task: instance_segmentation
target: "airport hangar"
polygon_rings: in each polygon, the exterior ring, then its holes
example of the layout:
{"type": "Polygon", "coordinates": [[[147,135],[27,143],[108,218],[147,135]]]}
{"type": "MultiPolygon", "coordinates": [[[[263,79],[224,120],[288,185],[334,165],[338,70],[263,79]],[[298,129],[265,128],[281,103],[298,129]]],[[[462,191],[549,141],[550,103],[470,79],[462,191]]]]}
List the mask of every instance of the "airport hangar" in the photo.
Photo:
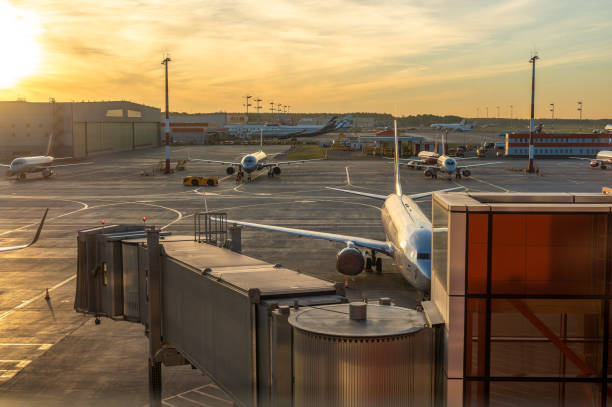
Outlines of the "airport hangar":
{"type": "Polygon", "coordinates": [[[18,101],[0,101],[0,142],[5,146],[0,153],[2,159],[12,158],[16,156],[45,154],[50,135],[54,134],[52,154],[61,157],[83,158],[96,153],[132,150],[143,147],[159,146],[160,142],[160,109],[148,106],[125,101],[83,102],[27,102],[19,99],[18,101]]]}

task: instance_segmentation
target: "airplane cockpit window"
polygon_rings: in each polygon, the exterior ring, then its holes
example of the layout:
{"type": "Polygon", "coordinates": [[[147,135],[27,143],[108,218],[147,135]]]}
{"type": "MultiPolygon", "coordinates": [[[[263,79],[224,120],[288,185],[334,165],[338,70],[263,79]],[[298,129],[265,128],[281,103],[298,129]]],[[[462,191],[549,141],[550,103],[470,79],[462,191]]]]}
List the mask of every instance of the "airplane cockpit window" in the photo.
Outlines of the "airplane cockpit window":
{"type": "Polygon", "coordinates": [[[16,159],[11,162],[11,166],[17,166],[22,165],[26,162],[22,159],[16,159]]]}
{"type": "Polygon", "coordinates": [[[430,253],[417,253],[417,259],[425,260],[429,260],[430,258],[430,253]]]}

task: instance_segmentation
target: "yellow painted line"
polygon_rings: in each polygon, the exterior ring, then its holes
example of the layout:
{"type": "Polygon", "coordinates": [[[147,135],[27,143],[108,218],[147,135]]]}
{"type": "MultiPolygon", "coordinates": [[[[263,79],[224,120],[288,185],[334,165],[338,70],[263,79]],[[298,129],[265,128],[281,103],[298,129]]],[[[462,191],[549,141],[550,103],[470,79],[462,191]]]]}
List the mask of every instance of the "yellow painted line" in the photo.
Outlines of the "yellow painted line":
{"type": "Polygon", "coordinates": [[[39,346],[37,350],[40,350],[41,351],[50,349],[53,345],[54,344],[41,344],[41,346],[39,346]]]}
{"type": "Polygon", "coordinates": [[[15,367],[20,368],[22,368],[21,369],[25,367],[32,362],[30,361],[32,360],[22,360],[22,361],[15,365],[15,367]]]}
{"type": "Polygon", "coordinates": [[[5,373],[0,376],[0,379],[9,379],[16,375],[18,372],[19,374],[19,370],[6,370],[5,373]]]}

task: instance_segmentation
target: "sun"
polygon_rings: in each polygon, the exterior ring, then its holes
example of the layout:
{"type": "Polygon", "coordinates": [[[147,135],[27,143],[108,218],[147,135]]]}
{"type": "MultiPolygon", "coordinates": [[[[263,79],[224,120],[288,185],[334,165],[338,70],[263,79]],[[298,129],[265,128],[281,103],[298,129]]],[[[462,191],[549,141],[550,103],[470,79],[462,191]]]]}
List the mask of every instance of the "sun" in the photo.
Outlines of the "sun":
{"type": "Polygon", "coordinates": [[[37,16],[33,13],[17,9],[8,2],[4,0],[0,0],[0,37],[2,40],[0,49],[2,61],[0,65],[0,89],[12,88],[19,80],[35,73],[38,68],[40,57],[40,48],[37,37],[41,30],[37,16]]]}

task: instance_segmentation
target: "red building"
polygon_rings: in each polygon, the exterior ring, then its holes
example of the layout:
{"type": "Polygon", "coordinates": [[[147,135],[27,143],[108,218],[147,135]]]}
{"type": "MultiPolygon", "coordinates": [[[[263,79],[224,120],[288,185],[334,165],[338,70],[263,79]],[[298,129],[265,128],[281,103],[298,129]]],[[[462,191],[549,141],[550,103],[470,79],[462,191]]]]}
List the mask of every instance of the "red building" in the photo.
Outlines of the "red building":
{"type": "MultiPolygon", "coordinates": [[[[581,156],[595,156],[599,151],[612,149],[612,134],[598,133],[585,133],[581,134],[567,133],[534,133],[535,156],[541,157],[546,156],[556,157],[581,156]]],[[[516,157],[527,157],[529,148],[529,132],[522,133],[507,133],[505,141],[505,155],[516,157]]]]}

